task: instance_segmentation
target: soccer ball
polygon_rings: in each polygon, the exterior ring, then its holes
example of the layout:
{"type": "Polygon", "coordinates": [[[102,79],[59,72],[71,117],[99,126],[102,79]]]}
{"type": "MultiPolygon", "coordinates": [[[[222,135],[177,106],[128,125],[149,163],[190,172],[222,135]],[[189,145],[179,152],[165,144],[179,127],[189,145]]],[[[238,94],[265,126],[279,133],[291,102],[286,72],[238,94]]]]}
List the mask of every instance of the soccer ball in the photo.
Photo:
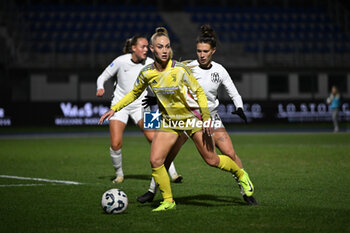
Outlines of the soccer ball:
{"type": "Polygon", "coordinates": [[[126,209],[128,205],[128,200],[127,196],[122,190],[118,189],[111,189],[107,191],[102,195],[101,203],[103,210],[108,214],[116,214],[121,213],[126,210],[126,209]]]}

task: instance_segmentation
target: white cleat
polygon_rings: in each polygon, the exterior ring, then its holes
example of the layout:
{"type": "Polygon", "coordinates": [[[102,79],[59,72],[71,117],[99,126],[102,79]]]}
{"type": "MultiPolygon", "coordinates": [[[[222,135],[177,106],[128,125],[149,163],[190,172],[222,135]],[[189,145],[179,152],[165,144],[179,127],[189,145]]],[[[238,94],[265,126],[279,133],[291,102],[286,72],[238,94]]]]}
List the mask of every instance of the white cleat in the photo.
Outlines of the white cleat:
{"type": "Polygon", "coordinates": [[[122,176],[118,176],[111,182],[114,183],[122,183],[124,181],[124,177],[122,176]]]}

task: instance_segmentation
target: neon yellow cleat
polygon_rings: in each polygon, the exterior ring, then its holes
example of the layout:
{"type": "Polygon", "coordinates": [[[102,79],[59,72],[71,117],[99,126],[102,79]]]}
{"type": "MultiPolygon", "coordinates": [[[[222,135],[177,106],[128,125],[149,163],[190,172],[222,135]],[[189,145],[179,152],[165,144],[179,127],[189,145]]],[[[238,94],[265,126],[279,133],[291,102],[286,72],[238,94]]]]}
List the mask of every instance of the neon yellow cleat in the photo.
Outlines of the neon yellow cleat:
{"type": "Polygon", "coordinates": [[[238,180],[240,183],[242,187],[245,194],[249,197],[253,195],[254,191],[254,187],[252,183],[249,178],[248,173],[246,173],[243,169],[244,175],[240,178],[238,180]]]}
{"type": "Polygon", "coordinates": [[[161,202],[160,206],[152,210],[152,212],[165,211],[170,210],[174,210],[176,209],[176,205],[175,201],[171,202],[168,202],[164,201],[162,202],[161,202]]]}

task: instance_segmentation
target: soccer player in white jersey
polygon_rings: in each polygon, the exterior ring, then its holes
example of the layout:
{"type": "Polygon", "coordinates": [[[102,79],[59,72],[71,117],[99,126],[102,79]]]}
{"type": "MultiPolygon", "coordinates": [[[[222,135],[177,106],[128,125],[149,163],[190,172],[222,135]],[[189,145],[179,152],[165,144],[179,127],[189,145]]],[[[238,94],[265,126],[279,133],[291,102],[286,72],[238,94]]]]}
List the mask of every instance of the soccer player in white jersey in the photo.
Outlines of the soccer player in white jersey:
{"type": "MultiPolygon", "coordinates": [[[[216,62],[212,61],[212,57],[216,50],[216,43],[217,39],[214,30],[208,25],[204,25],[201,27],[201,31],[196,41],[197,47],[197,60],[190,62],[185,62],[192,72],[194,76],[203,89],[207,98],[209,111],[212,119],[219,122],[220,127],[215,127],[215,129],[213,137],[215,142],[215,146],[224,154],[230,157],[241,168],[243,168],[241,160],[235,152],[230,137],[225,129],[220,117],[217,112],[218,104],[219,106],[218,93],[219,86],[223,85],[226,91],[235,105],[236,111],[232,114],[237,114],[247,123],[247,119],[243,111],[243,101],[234,84],[230,76],[224,67],[216,62]]],[[[151,202],[155,196],[156,186],[154,180],[152,180],[148,192],[138,197],[137,199],[140,203],[151,202]]],[[[237,181],[239,187],[244,200],[250,205],[255,205],[258,203],[253,196],[247,196],[242,189],[240,182],[233,176],[237,181]]],[[[173,148],[180,147],[186,142],[188,137],[183,134],[173,148]]]]}
{"type": "MultiPolygon", "coordinates": [[[[148,43],[147,39],[141,36],[134,36],[134,37],[127,39],[123,50],[124,54],[116,58],[103,72],[97,79],[97,96],[102,97],[104,93],[104,83],[112,77],[116,77],[114,85],[115,89],[113,95],[111,106],[113,106],[128,93],[132,90],[136,79],[139,73],[143,67],[153,62],[153,59],[147,57],[148,47],[148,43]]],[[[130,116],[136,125],[138,125],[143,132],[149,142],[151,142],[154,134],[154,131],[143,129],[143,116],[141,100],[143,99],[146,94],[146,90],[138,99],[128,106],[120,111],[116,112],[111,118],[109,122],[110,134],[111,141],[110,144],[110,156],[116,173],[116,177],[113,181],[113,183],[121,183],[124,179],[124,175],[122,167],[122,139],[125,128],[130,116]]],[[[178,175],[173,164],[169,167],[169,172],[173,182],[182,182],[182,176],[178,175]]]]}

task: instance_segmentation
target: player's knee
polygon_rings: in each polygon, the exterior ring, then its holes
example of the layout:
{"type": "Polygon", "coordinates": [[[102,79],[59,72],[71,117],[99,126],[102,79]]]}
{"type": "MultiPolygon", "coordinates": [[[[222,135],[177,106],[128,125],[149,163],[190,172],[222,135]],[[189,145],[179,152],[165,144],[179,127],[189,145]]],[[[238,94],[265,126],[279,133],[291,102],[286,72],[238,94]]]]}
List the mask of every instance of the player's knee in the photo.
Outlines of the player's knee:
{"type": "Polygon", "coordinates": [[[152,132],[149,130],[143,130],[144,134],[146,138],[149,143],[153,143],[152,142],[154,136],[154,132],[152,132]]]}
{"type": "Polygon", "coordinates": [[[120,142],[112,142],[111,145],[112,150],[116,150],[114,151],[121,149],[122,147],[122,143],[120,142]]]}
{"type": "Polygon", "coordinates": [[[164,161],[158,158],[152,158],[151,156],[150,161],[152,168],[157,168],[163,165],[164,161]]]}
{"type": "Polygon", "coordinates": [[[219,165],[219,161],[220,162],[218,157],[217,156],[215,157],[211,157],[205,158],[205,161],[209,166],[216,167],[219,165]]]}

